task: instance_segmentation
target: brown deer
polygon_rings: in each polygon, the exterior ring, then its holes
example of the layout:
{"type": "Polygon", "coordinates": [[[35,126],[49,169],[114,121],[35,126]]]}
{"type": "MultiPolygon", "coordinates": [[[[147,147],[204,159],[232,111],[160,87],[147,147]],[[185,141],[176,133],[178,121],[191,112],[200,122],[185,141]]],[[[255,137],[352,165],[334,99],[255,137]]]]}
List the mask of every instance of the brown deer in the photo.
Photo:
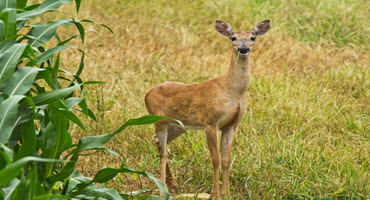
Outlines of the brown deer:
{"type": "MultiPolygon", "coordinates": [[[[220,77],[211,79],[198,84],[187,84],[176,82],[165,82],[155,87],[148,92],[145,97],[145,102],[148,112],[152,115],[164,116],[180,120],[187,129],[204,129],[208,146],[210,153],[214,172],[213,187],[210,195],[212,199],[217,199],[219,192],[219,167],[222,166],[223,184],[221,194],[222,199],[228,194],[229,186],[229,170],[231,162],[231,154],[232,144],[237,127],[244,116],[246,111],[246,92],[249,85],[251,76],[250,71],[249,60],[251,48],[255,43],[256,39],[270,30],[270,20],[265,20],[256,24],[251,32],[234,32],[229,24],[219,20],[215,20],[215,28],[218,33],[229,38],[232,45],[232,52],[230,66],[227,74],[220,77]],[[218,131],[221,130],[221,159],[218,147],[218,131]]],[[[159,151],[161,170],[161,180],[171,188],[176,188],[177,184],[167,162],[168,153],[166,147],[166,145],[185,132],[175,121],[168,119],[163,119],[155,123],[156,143],[159,151]]]]}

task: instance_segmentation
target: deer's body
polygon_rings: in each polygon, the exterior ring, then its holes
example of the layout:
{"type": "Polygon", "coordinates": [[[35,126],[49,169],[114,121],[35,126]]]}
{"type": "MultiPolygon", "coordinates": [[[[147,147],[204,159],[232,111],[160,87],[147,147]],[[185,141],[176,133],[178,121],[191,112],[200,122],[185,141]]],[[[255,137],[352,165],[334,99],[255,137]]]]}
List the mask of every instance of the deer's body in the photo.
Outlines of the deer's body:
{"type": "MultiPolygon", "coordinates": [[[[244,87],[240,87],[240,85],[231,83],[238,80],[227,76],[216,78],[197,84],[186,84],[175,82],[166,82],[157,86],[148,92],[145,100],[151,103],[146,103],[149,113],[154,115],[167,116],[176,119],[181,119],[181,121],[185,126],[185,128],[194,129],[204,129],[204,127],[211,124],[216,125],[221,129],[234,121],[238,121],[241,117],[239,113],[243,113],[245,108],[245,91],[249,84],[249,73],[239,74],[239,75],[244,77],[243,83],[244,87]],[[234,85],[240,88],[240,93],[230,89],[234,85]],[[227,93],[223,93],[226,89],[227,93]]],[[[178,125],[175,121],[172,125],[178,125]]]]}
{"type": "MultiPolygon", "coordinates": [[[[231,161],[231,145],[238,125],[244,116],[246,108],[245,104],[246,100],[245,94],[249,86],[250,81],[249,56],[250,48],[254,43],[255,38],[267,32],[269,28],[269,20],[258,23],[252,32],[233,32],[227,23],[220,21],[216,21],[216,29],[220,34],[230,38],[234,47],[228,73],[226,75],[208,80],[198,84],[186,84],[175,82],[166,82],[159,85],[150,90],[145,97],[145,102],[148,112],[153,115],[165,116],[180,120],[185,126],[185,128],[194,129],[204,129],[206,134],[207,142],[211,155],[214,172],[214,183],[211,194],[211,198],[217,198],[219,191],[219,186],[218,184],[220,163],[222,165],[223,177],[223,188],[221,194],[222,198],[227,194],[229,183],[229,169],[231,161]],[[221,160],[218,148],[218,131],[222,130],[221,139],[221,160]]],[[[178,127],[177,122],[167,119],[159,120],[155,125],[156,133],[158,139],[157,146],[160,153],[161,169],[161,180],[168,183],[170,187],[176,187],[176,183],[167,163],[167,157],[166,144],[180,136],[184,131],[178,127]]]]}

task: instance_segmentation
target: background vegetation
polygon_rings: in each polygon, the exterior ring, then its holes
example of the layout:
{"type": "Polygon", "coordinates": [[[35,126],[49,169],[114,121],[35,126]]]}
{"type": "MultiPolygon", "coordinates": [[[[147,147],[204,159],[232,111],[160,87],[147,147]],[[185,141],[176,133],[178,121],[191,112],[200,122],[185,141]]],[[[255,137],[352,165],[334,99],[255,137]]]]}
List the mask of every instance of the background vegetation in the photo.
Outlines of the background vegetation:
{"type": "MultiPolygon", "coordinates": [[[[71,123],[77,124],[82,130],[86,131],[85,127],[74,113],[78,111],[83,115],[96,121],[96,117],[87,105],[84,93],[84,86],[90,84],[99,84],[99,81],[91,81],[83,82],[79,75],[83,72],[85,52],[79,48],[82,57],[75,73],[61,69],[61,63],[60,52],[73,47],[65,44],[79,36],[83,44],[85,33],[84,27],[81,23],[98,23],[88,20],[76,20],[72,18],[57,19],[43,23],[34,18],[54,11],[65,3],[73,2],[70,0],[47,0],[34,4],[30,4],[25,0],[6,0],[0,2],[0,166],[0,200],[67,199],[124,199],[132,194],[119,193],[115,190],[96,184],[108,182],[118,173],[140,174],[152,179],[163,193],[164,197],[168,200],[169,195],[162,182],[155,178],[152,174],[134,170],[127,168],[121,156],[110,149],[102,146],[111,138],[129,126],[153,123],[164,117],[154,116],[147,116],[129,120],[117,129],[108,134],[80,138],[77,143],[73,143],[71,135],[69,131],[71,123]],[[85,153],[92,150],[104,150],[120,159],[120,168],[105,167],[94,174],[94,178],[85,177],[75,168],[79,157],[89,155],[85,153]],[[74,25],[79,33],[66,38],[60,39],[57,28],[74,25]],[[76,91],[80,91],[83,95],[78,95],[76,91]],[[74,95],[83,97],[77,99],[74,95]]],[[[80,0],[74,0],[78,13],[80,6],[80,0]]],[[[110,27],[100,24],[104,27],[111,31],[110,27]]]]}
{"type": "MultiPolygon", "coordinates": [[[[86,69],[81,76],[84,80],[96,80],[110,82],[104,85],[86,86],[87,105],[96,113],[98,124],[86,119],[86,133],[76,125],[72,125],[73,142],[84,136],[99,135],[110,132],[129,119],[147,114],[143,99],[146,92],[155,85],[165,81],[179,81],[187,83],[197,83],[226,73],[229,65],[230,49],[229,41],[214,31],[214,19],[228,21],[237,30],[251,30],[254,24],[265,19],[272,19],[272,30],[259,39],[251,54],[252,81],[248,93],[248,113],[242,122],[234,143],[230,182],[232,199],[269,199],[287,197],[299,198],[308,197],[345,197],[370,198],[370,144],[370,119],[369,20],[369,6],[366,0],[286,1],[190,1],[186,0],[138,1],[127,0],[107,1],[90,0],[85,2],[78,18],[86,18],[106,24],[113,28],[120,42],[106,30],[86,32],[84,49],[89,57],[85,62],[86,69]]],[[[180,187],[172,196],[182,193],[210,192],[212,184],[212,168],[203,131],[188,131],[189,138],[181,137],[169,145],[171,165],[180,187]]],[[[155,176],[160,176],[157,151],[151,139],[154,134],[153,126],[128,128],[122,135],[117,135],[106,146],[122,155],[130,168],[153,172],[155,176]]],[[[145,194],[158,194],[153,183],[144,178],[124,174],[105,184],[122,192],[136,191],[145,188],[145,194]]],[[[119,159],[109,154],[99,152],[87,157],[82,157],[77,165],[83,175],[91,177],[104,166],[119,167],[119,159]]],[[[79,62],[76,52],[65,50],[62,62],[65,69],[73,69],[79,62]]],[[[63,15],[74,16],[74,4],[62,8],[63,15]]],[[[63,34],[75,34],[76,30],[67,28],[63,34]]]]}

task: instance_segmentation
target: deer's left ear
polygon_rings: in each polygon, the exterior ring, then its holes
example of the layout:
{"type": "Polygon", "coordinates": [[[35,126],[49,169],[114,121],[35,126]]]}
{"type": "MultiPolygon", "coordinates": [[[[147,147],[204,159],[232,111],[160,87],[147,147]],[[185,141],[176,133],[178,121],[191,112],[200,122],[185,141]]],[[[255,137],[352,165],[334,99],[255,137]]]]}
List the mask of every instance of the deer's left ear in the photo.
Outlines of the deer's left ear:
{"type": "Polygon", "coordinates": [[[265,34],[266,33],[270,30],[270,20],[265,20],[263,21],[262,21],[256,24],[253,29],[252,33],[256,36],[260,36],[265,34]]]}

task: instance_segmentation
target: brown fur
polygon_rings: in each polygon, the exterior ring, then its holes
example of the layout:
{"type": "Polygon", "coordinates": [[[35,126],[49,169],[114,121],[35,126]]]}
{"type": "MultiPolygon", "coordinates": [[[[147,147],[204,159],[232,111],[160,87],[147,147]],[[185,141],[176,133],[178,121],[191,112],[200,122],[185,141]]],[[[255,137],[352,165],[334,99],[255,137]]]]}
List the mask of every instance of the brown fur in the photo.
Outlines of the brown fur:
{"type": "MultiPolygon", "coordinates": [[[[245,103],[246,99],[245,95],[250,82],[249,53],[243,55],[238,53],[240,47],[245,46],[249,48],[253,46],[254,42],[251,38],[259,36],[251,32],[233,32],[231,28],[227,23],[216,20],[216,30],[222,35],[229,37],[232,41],[233,51],[231,59],[229,71],[226,75],[208,80],[198,84],[186,84],[175,82],[166,82],[159,85],[150,90],[145,97],[145,102],[148,112],[153,115],[165,116],[180,120],[186,127],[205,130],[207,142],[211,155],[212,162],[214,169],[214,184],[211,193],[211,198],[217,198],[219,191],[219,170],[220,164],[222,165],[223,179],[224,181],[221,196],[224,197],[228,193],[229,179],[229,169],[231,161],[231,145],[238,125],[244,116],[246,109],[245,103]],[[218,130],[222,130],[221,139],[221,160],[217,144],[218,130]]],[[[176,126],[176,122],[165,119],[154,124],[159,142],[157,144],[160,153],[161,167],[161,181],[172,180],[168,183],[171,188],[177,185],[170,171],[167,161],[167,157],[166,144],[175,139],[184,132],[176,126]]],[[[263,34],[267,32],[269,27],[266,22],[257,24],[260,27],[268,28],[267,30],[262,30],[263,34]]]]}

